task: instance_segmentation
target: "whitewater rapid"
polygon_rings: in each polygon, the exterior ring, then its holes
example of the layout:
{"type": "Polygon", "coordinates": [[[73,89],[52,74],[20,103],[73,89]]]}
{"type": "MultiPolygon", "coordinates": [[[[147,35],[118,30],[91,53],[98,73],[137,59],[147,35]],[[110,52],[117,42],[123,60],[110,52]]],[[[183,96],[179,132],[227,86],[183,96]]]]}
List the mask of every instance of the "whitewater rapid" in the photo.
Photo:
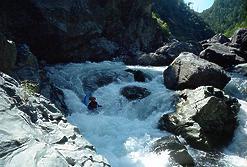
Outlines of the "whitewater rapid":
{"type": "MultiPolygon", "coordinates": [[[[157,129],[157,124],[159,119],[164,113],[173,112],[174,108],[173,100],[175,92],[166,89],[163,84],[163,78],[162,73],[166,67],[151,67],[129,66],[116,62],[104,62],[100,63],[90,63],[76,64],[58,65],[51,67],[47,67],[48,75],[52,82],[64,91],[65,97],[65,102],[71,114],[68,118],[69,122],[77,126],[86,139],[90,141],[96,148],[97,152],[105,156],[113,167],[163,167],[171,165],[169,162],[169,156],[168,152],[164,152],[158,155],[150,151],[153,142],[160,138],[171,134],[166,132],[162,132],[157,129]],[[147,88],[151,93],[151,95],[141,100],[129,101],[124,97],[119,94],[122,87],[133,85],[147,88]],[[99,114],[89,114],[86,106],[81,102],[84,95],[91,91],[97,99],[98,103],[103,106],[100,110],[99,114]],[[147,78],[145,83],[135,82],[132,74],[126,72],[125,69],[136,69],[140,70],[146,74],[147,78]],[[103,80],[97,79],[106,77],[107,82],[103,80]],[[106,84],[110,80],[110,84],[106,84]]],[[[237,129],[232,143],[229,147],[225,149],[224,154],[217,163],[216,165],[243,167],[247,166],[247,142],[247,102],[241,101],[242,106],[238,118],[240,123],[237,129]]],[[[210,162],[213,157],[207,157],[206,153],[201,151],[195,150],[188,146],[189,151],[198,162],[203,166],[212,166],[216,161],[210,162]]]]}

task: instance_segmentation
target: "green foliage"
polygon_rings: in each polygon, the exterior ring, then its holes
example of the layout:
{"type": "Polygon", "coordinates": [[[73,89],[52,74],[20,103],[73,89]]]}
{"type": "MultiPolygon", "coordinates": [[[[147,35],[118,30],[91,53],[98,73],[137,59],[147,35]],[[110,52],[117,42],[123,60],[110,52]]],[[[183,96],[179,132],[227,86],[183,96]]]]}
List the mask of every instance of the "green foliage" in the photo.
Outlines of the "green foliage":
{"type": "Polygon", "coordinates": [[[159,26],[166,37],[169,37],[171,34],[167,23],[162,20],[157,13],[153,12],[152,13],[152,17],[156,22],[159,26]]]}
{"type": "Polygon", "coordinates": [[[169,27],[171,34],[177,39],[182,41],[186,41],[191,40],[200,41],[208,38],[214,35],[214,33],[203,20],[203,19],[198,16],[196,12],[192,10],[185,4],[183,0],[153,0],[153,11],[158,14],[159,18],[165,22],[166,22],[169,27]]]}
{"type": "Polygon", "coordinates": [[[215,0],[213,6],[209,9],[203,12],[201,15],[204,19],[216,32],[220,33],[224,33],[229,36],[233,33],[233,31],[241,27],[245,27],[246,25],[246,0],[215,0]]]}
{"type": "Polygon", "coordinates": [[[240,28],[247,28],[247,17],[246,20],[240,23],[238,23],[232,28],[226,30],[224,34],[228,37],[231,37],[234,33],[234,32],[240,28]]]}
{"type": "Polygon", "coordinates": [[[21,82],[21,86],[23,95],[23,97],[22,97],[25,102],[28,98],[29,97],[33,95],[36,95],[34,94],[39,92],[39,85],[35,83],[33,83],[27,80],[25,80],[21,82]]]}

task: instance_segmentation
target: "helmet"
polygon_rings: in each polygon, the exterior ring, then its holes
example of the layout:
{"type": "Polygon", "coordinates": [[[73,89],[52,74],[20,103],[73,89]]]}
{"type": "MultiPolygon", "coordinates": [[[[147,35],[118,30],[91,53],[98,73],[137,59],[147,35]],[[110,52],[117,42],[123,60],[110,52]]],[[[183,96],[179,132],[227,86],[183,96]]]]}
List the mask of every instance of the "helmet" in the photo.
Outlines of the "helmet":
{"type": "Polygon", "coordinates": [[[90,99],[88,100],[96,100],[96,98],[92,96],[88,98],[90,99]]]}

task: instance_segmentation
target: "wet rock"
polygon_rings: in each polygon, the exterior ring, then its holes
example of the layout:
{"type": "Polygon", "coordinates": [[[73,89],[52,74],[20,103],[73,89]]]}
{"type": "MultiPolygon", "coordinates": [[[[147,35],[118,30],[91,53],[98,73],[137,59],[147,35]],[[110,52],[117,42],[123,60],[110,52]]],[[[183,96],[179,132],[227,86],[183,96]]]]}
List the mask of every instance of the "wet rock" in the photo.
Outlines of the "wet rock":
{"type": "Polygon", "coordinates": [[[212,44],[200,53],[200,57],[204,59],[219,65],[225,68],[227,68],[233,66],[237,64],[244,63],[245,61],[244,59],[237,54],[235,52],[236,49],[222,44],[216,43],[212,43],[212,44]]]}
{"type": "Polygon", "coordinates": [[[7,40],[0,32],[0,63],[1,63],[0,67],[0,71],[10,74],[11,71],[14,67],[16,60],[16,48],[15,43],[9,40],[7,40]]]}
{"type": "Polygon", "coordinates": [[[145,74],[141,71],[140,70],[136,70],[129,69],[125,70],[125,71],[133,74],[134,76],[134,80],[138,82],[145,82],[146,78],[145,74]]]}
{"type": "Polygon", "coordinates": [[[142,99],[150,95],[151,93],[148,89],[136,86],[127,86],[123,88],[122,88],[120,93],[129,100],[133,101],[132,100],[142,99]]]}
{"type": "Polygon", "coordinates": [[[159,129],[168,131],[177,135],[181,135],[192,147],[203,150],[210,151],[221,148],[227,145],[231,140],[234,134],[234,130],[236,129],[237,125],[237,114],[240,108],[240,104],[239,104],[237,99],[228,96],[218,89],[211,87],[200,87],[194,90],[186,90],[181,92],[181,96],[180,101],[176,105],[176,112],[163,115],[159,122],[159,129]]]}
{"type": "Polygon", "coordinates": [[[181,53],[179,57],[175,59],[171,65],[165,70],[163,74],[164,78],[164,83],[166,87],[173,90],[192,89],[196,88],[200,86],[213,86],[218,88],[223,89],[225,86],[230,80],[230,79],[222,69],[217,65],[200,58],[192,53],[188,53],[184,52],[185,53],[181,53]]]}
{"type": "Polygon", "coordinates": [[[247,74],[247,63],[243,63],[245,64],[240,64],[235,66],[233,69],[234,72],[237,72],[242,74],[246,76],[247,74]]]}
{"type": "Polygon", "coordinates": [[[42,81],[40,85],[40,91],[39,93],[43,96],[50,100],[66,117],[69,113],[70,114],[64,100],[65,100],[65,97],[63,91],[52,83],[46,75],[46,72],[44,71],[42,71],[42,77],[41,81],[42,81]]]}
{"type": "Polygon", "coordinates": [[[186,147],[180,142],[176,136],[167,136],[169,137],[164,137],[156,141],[155,142],[153,146],[152,145],[152,150],[157,153],[168,150],[171,157],[175,162],[183,166],[195,166],[194,160],[188,152],[186,147]]]}
{"type": "Polygon", "coordinates": [[[25,44],[20,44],[18,45],[17,46],[17,59],[15,69],[12,74],[18,81],[28,81],[37,84],[39,87],[40,81],[39,70],[39,66],[37,58],[34,56],[30,50],[29,46],[25,44]]]}
{"type": "Polygon", "coordinates": [[[89,149],[88,148],[94,147],[78,133],[75,127],[68,123],[62,114],[60,110],[55,107],[49,100],[38,94],[31,95],[12,78],[0,72],[0,120],[1,124],[0,129],[1,133],[0,144],[0,166],[20,166],[44,166],[48,167],[59,166],[71,166],[69,165],[79,166],[86,162],[88,166],[109,166],[107,160],[101,156],[96,154],[95,150],[89,149]]]}

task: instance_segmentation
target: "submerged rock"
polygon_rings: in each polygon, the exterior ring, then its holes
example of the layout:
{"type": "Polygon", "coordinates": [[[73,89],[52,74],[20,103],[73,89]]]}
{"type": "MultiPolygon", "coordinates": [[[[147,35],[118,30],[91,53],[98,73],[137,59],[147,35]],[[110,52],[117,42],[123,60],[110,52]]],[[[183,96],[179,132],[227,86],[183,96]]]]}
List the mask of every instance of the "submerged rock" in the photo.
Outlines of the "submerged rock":
{"type": "Polygon", "coordinates": [[[188,152],[186,147],[180,142],[176,136],[170,136],[168,137],[164,137],[156,141],[155,142],[152,148],[153,151],[157,153],[168,150],[171,157],[175,162],[183,166],[194,166],[195,164],[193,159],[189,153],[188,152]]]}
{"type": "Polygon", "coordinates": [[[14,79],[0,72],[0,120],[1,124],[0,129],[1,133],[0,144],[0,166],[18,166],[23,167],[30,166],[42,166],[47,167],[62,166],[66,167],[71,166],[110,166],[105,158],[96,154],[94,147],[86,140],[81,136],[78,129],[67,122],[67,121],[58,109],[45,98],[37,94],[33,95],[29,94],[27,90],[19,85],[14,79]]]}
{"type": "Polygon", "coordinates": [[[200,57],[214,63],[219,65],[225,68],[233,66],[237,64],[244,63],[245,61],[244,59],[237,54],[235,52],[236,49],[232,47],[217,43],[212,43],[212,44],[200,53],[200,57]]]}
{"type": "Polygon", "coordinates": [[[181,53],[179,57],[175,59],[171,65],[165,70],[163,74],[164,78],[164,83],[167,88],[174,90],[190,89],[194,89],[200,86],[213,86],[218,88],[223,89],[225,86],[230,80],[230,79],[222,69],[217,65],[200,58],[192,53],[188,53],[184,52],[185,53],[181,53]]]}
{"type": "Polygon", "coordinates": [[[122,88],[120,93],[129,100],[133,100],[142,99],[150,95],[151,93],[148,89],[136,86],[127,86],[123,88],[122,88]]]}
{"type": "Polygon", "coordinates": [[[227,145],[231,140],[233,136],[235,130],[237,126],[237,114],[240,108],[240,104],[239,104],[237,99],[230,97],[226,95],[221,91],[212,87],[200,87],[194,90],[186,90],[180,93],[180,101],[176,105],[176,112],[163,115],[159,122],[159,128],[181,136],[193,147],[199,149],[209,151],[216,149],[221,148],[227,145]]]}

